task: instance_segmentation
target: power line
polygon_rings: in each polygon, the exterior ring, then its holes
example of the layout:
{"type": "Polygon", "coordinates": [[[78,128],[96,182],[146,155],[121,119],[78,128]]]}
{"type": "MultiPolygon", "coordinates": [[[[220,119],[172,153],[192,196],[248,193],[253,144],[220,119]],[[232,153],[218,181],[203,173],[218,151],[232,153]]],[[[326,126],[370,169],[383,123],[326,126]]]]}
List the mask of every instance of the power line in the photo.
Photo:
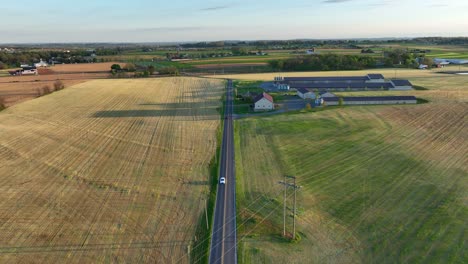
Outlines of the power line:
{"type": "Polygon", "coordinates": [[[287,200],[286,202],[287,190],[288,188],[292,188],[294,189],[293,208],[293,228],[292,239],[295,240],[296,236],[296,210],[297,202],[296,193],[299,188],[301,188],[301,186],[296,185],[296,177],[294,176],[288,176],[284,175],[284,181],[279,181],[278,183],[284,186],[284,199],[283,204],[284,202],[283,211],[283,236],[286,237],[286,208],[287,200]],[[287,181],[287,180],[292,178],[293,182],[292,184],[287,181]]]}

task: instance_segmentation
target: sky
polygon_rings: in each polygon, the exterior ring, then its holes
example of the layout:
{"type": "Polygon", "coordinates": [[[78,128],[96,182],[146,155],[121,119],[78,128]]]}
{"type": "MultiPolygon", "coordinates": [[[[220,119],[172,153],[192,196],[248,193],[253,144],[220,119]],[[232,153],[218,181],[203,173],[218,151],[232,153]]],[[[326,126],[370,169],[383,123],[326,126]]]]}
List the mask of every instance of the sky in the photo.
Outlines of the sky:
{"type": "Polygon", "coordinates": [[[21,1],[1,1],[0,6],[0,43],[56,43],[79,42],[174,42],[230,40],[307,39],[378,38],[397,37],[450,36],[468,36],[468,0],[249,0],[218,1],[214,0],[124,0],[86,0],[74,1],[52,0],[23,0],[21,1]]]}

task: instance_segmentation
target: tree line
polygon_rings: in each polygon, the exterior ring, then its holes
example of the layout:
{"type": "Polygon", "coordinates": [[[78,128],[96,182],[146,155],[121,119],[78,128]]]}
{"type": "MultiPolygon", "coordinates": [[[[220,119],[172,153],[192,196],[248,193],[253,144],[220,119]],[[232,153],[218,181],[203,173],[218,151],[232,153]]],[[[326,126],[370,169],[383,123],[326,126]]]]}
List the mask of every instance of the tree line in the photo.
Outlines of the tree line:
{"type": "Polygon", "coordinates": [[[273,60],[268,63],[274,70],[285,71],[322,71],[345,70],[357,70],[369,68],[374,68],[378,65],[374,58],[367,56],[346,55],[330,54],[325,54],[321,55],[305,56],[281,60],[273,60]]]}

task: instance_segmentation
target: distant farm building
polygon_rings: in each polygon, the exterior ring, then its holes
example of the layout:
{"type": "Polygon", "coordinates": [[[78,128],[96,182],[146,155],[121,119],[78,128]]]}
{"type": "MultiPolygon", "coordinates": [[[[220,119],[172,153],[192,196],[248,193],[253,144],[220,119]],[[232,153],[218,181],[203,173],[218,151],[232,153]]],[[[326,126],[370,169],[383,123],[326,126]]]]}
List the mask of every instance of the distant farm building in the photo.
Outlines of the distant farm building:
{"type": "Polygon", "coordinates": [[[413,96],[371,96],[367,97],[330,97],[322,98],[327,106],[333,106],[340,105],[340,99],[343,105],[374,105],[397,104],[417,104],[417,99],[413,96]]]}
{"type": "Polygon", "coordinates": [[[368,79],[367,81],[366,79],[366,82],[370,82],[381,83],[385,82],[385,79],[383,75],[381,74],[369,74],[367,75],[368,79]]]}
{"type": "Polygon", "coordinates": [[[254,98],[254,110],[256,111],[273,110],[274,108],[274,102],[272,96],[266,93],[263,93],[254,98]]]}
{"type": "Polygon", "coordinates": [[[421,64],[417,67],[420,69],[428,69],[429,67],[430,66],[423,64],[421,64]]]}
{"type": "Polygon", "coordinates": [[[19,75],[37,75],[38,73],[37,68],[33,66],[25,66],[21,68],[21,69],[13,71],[9,71],[10,75],[16,76],[19,75]]]}
{"type": "Polygon", "coordinates": [[[392,80],[390,81],[393,87],[392,87],[388,90],[411,90],[413,89],[413,85],[407,80],[392,80]]]}
{"type": "Polygon", "coordinates": [[[441,64],[443,63],[444,65],[451,64],[461,65],[462,64],[468,64],[468,59],[448,59],[440,58],[436,58],[433,60],[435,64],[441,64]]]}
{"type": "Polygon", "coordinates": [[[332,93],[328,92],[321,92],[320,95],[322,98],[329,97],[336,97],[336,95],[332,93]]]}
{"type": "Polygon", "coordinates": [[[315,99],[316,97],[315,93],[307,89],[303,88],[299,88],[298,90],[297,88],[297,94],[300,98],[305,99],[315,99]]]}
{"type": "Polygon", "coordinates": [[[43,67],[47,67],[49,66],[48,63],[45,62],[41,59],[39,63],[35,63],[34,66],[37,68],[43,67]]]}
{"type": "MultiPolygon", "coordinates": [[[[403,89],[400,87],[395,87],[394,83],[386,80],[382,74],[370,74],[363,76],[355,76],[333,77],[275,77],[274,82],[275,88],[284,85],[289,85],[290,89],[310,89],[321,92],[326,91],[361,91],[372,90],[376,91],[381,90],[392,90],[396,88],[403,89]]],[[[412,89],[412,85],[408,82],[411,87],[405,85],[405,90],[412,89]]]]}

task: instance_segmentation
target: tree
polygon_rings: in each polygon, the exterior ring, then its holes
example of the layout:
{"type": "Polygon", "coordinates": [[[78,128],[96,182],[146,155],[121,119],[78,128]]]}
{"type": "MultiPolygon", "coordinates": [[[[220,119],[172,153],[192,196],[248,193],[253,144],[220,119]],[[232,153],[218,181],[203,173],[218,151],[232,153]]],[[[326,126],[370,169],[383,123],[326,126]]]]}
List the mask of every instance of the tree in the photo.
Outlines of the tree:
{"type": "Polygon", "coordinates": [[[233,47],[231,50],[231,51],[234,56],[238,56],[247,55],[248,53],[247,49],[242,47],[233,47]]]}
{"type": "Polygon", "coordinates": [[[3,69],[7,68],[6,67],[6,63],[5,65],[1,60],[0,62],[0,70],[3,69]]]}
{"type": "Polygon", "coordinates": [[[159,73],[163,75],[179,75],[179,70],[175,67],[164,67],[159,70],[159,73]]]}
{"type": "Polygon", "coordinates": [[[58,81],[55,81],[53,85],[54,85],[54,90],[56,91],[63,90],[65,87],[64,83],[60,80],[56,80],[58,81]]]}
{"type": "Polygon", "coordinates": [[[310,103],[307,103],[306,106],[306,110],[309,110],[307,111],[312,110],[312,107],[310,103]]]}
{"type": "Polygon", "coordinates": [[[147,72],[150,74],[148,75],[152,75],[155,71],[155,67],[152,65],[151,65],[147,67],[147,72]]]}
{"type": "Polygon", "coordinates": [[[47,95],[51,93],[52,92],[50,87],[47,85],[46,85],[42,87],[42,93],[43,95],[47,95]]]}
{"type": "Polygon", "coordinates": [[[113,72],[120,71],[122,70],[120,65],[118,64],[113,64],[111,67],[111,71],[113,72]]]}
{"type": "Polygon", "coordinates": [[[343,97],[339,97],[339,100],[338,104],[339,106],[343,106],[344,102],[343,97]]]}
{"type": "Polygon", "coordinates": [[[136,67],[135,64],[131,63],[127,63],[124,67],[124,71],[125,70],[129,72],[134,72],[136,71],[136,67]]]}
{"type": "Polygon", "coordinates": [[[433,59],[425,56],[422,60],[422,62],[421,63],[425,65],[428,65],[430,68],[434,63],[433,59]]]}

